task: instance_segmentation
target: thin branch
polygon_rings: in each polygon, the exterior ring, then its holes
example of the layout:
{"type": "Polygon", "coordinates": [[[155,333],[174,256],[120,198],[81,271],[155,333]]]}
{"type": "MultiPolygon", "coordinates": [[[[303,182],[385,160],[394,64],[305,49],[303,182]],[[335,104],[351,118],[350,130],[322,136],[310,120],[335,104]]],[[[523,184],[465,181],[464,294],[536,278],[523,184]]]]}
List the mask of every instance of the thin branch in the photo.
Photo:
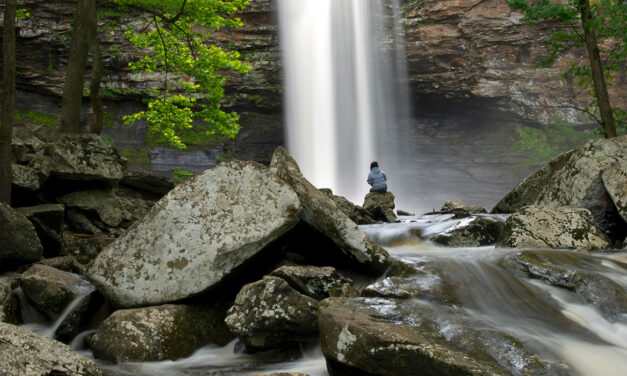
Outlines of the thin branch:
{"type": "Polygon", "coordinates": [[[154,24],[155,22],[156,30],[161,40],[164,51],[165,65],[165,74],[163,84],[163,92],[164,100],[167,90],[167,84],[169,68],[168,53],[168,49],[165,41],[162,34],[159,26],[156,19],[157,16],[154,16],[153,19],[154,24]]]}

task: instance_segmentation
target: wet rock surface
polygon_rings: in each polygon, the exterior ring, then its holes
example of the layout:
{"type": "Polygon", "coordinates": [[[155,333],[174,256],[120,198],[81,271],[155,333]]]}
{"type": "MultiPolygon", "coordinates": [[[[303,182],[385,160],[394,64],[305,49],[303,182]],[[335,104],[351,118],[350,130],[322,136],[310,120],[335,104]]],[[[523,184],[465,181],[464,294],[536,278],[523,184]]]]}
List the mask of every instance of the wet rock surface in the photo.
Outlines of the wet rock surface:
{"type": "Polygon", "coordinates": [[[0,279],[0,322],[2,322],[16,325],[20,323],[20,318],[19,303],[16,298],[12,293],[12,290],[9,282],[3,279],[0,279]]]}
{"type": "Polygon", "coordinates": [[[390,265],[390,259],[387,252],[369,239],[349,217],[337,208],[333,201],[320,191],[304,178],[296,162],[283,147],[278,147],[274,152],[270,169],[280,178],[288,183],[297,194],[303,208],[301,217],[303,221],[333,241],[345,255],[352,259],[356,267],[360,267],[371,274],[380,274],[390,265]]]}
{"type": "Polygon", "coordinates": [[[627,135],[609,139],[600,139],[589,142],[583,146],[562,154],[528,177],[506,196],[492,209],[492,213],[511,213],[527,205],[537,205],[555,208],[563,206],[585,208],[589,210],[598,226],[611,236],[617,238],[624,230],[625,223],[618,214],[613,200],[607,192],[601,174],[612,166],[627,164],[627,135]]]}
{"type": "Polygon", "coordinates": [[[28,219],[23,215],[4,203],[0,203],[0,233],[0,261],[2,265],[0,269],[4,269],[14,265],[27,264],[39,260],[42,256],[43,248],[34,227],[28,219]]]}
{"type": "Polygon", "coordinates": [[[395,197],[392,192],[378,193],[380,192],[369,192],[365,197],[363,206],[365,210],[369,212],[374,219],[386,222],[396,222],[397,220],[393,210],[395,207],[394,201],[395,197]]]}
{"type": "Polygon", "coordinates": [[[0,323],[0,362],[0,374],[7,375],[52,376],[103,376],[102,371],[90,360],[74,352],[65,344],[34,333],[30,331],[10,324],[0,323]]]}
{"type": "Polygon", "coordinates": [[[342,276],[332,267],[298,266],[292,266],[286,265],[275,270],[269,275],[281,278],[286,281],[289,285],[300,293],[317,300],[321,300],[331,296],[355,296],[357,293],[353,287],[353,281],[347,278],[342,276]]]}
{"type": "Polygon", "coordinates": [[[599,250],[611,247],[610,239],[596,225],[589,211],[584,209],[565,207],[551,208],[540,206],[527,206],[518,210],[508,218],[499,241],[503,246],[513,248],[561,248],[599,250]]]}
{"type": "Polygon", "coordinates": [[[500,221],[485,217],[470,217],[463,220],[455,226],[430,238],[434,242],[445,246],[454,247],[475,247],[493,244],[498,240],[504,225],[500,221]]]}
{"type": "Polygon", "coordinates": [[[244,286],[237,296],[234,305],[229,310],[225,321],[231,331],[250,348],[263,349],[288,345],[300,341],[311,340],[317,336],[317,313],[318,301],[300,293],[294,289],[284,280],[278,277],[268,276],[259,281],[244,286]]]}
{"type": "Polygon", "coordinates": [[[430,305],[405,301],[370,298],[344,299],[339,298],[330,298],[320,303],[319,318],[322,349],[332,375],[348,372],[382,375],[408,375],[419,369],[426,375],[458,374],[489,375],[519,373],[565,375],[569,370],[562,364],[552,360],[547,352],[541,356],[530,348],[507,334],[492,330],[476,330],[467,320],[455,315],[454,310],[438,308],[436,314],[430,305]]]}
{"type": "Polygon", "coordinates": [[[213,306],[189,305],[165,305],[142,308],[118,310],[104,321],[90,340],[90,346],[96,358],[108,360],[113,362],[173,360],[189,356],[196,350],[210,343],[224,345],[231,340],[232,336],[224,324],[224,314],[227,307],[223,304],[214,304],[213,306]]]}
{"type": "Polygon", "coordinates": [[[178,186],[159,202],[140,222],[99,254],[87,271],[89,277],[104,295],[118,306],[128,307],[171,302],[201,293],[213,286],[295,225],[299,219],[301,205],[296,195],[289,186],[261,165],[251,162],[232,161],[222,164],[178,186]]]}

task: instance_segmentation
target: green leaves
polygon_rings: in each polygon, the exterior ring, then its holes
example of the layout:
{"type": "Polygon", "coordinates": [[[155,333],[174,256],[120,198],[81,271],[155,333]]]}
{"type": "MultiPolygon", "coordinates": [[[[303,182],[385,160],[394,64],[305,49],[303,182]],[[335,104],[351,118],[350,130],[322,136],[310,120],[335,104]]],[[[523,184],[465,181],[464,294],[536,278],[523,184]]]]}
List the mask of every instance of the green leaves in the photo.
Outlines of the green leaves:
{"type": "Polygon", "coordinates": [[[223,112],[220,103],[225,94],[223,88],[225,80],[221,72],[228,70],[246,73],[251,68],[239,60],[240,56],[238,52],[227,52],[218,47],[204,43],[210,32],[223,26],[238,27],[242,25],[239,19],[231,16],[248,4],[248,0],[113,0],[119,5],[143,10],[153,15],[142,32],[131,30],[126,32],[127,37],[139,50],[148,49],[152,51],[128,65],[133,71],[163,72],[162,86],[153,88],[151,99],[147,100],[148,110],[126,117],[125,121],[130,124],[144,119],[150,132],[160,133],[171,146],[182,149],[186,147],[180,136],[180,132],[191,128],[194,121],[203,122],[202,131],[207,136],[220,134],[230,138],[235,137],[239,130],[237,114],[223,112]]]}

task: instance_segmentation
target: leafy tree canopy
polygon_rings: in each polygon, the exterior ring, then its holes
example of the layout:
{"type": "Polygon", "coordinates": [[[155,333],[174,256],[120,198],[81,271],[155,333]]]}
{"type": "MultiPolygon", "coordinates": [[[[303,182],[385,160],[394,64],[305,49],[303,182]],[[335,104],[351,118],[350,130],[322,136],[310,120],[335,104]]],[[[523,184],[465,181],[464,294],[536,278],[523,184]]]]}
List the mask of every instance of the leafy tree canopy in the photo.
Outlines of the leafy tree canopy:
{"type": "Polygon", "coordinates": [[[223,88],[225,80],[220,71],[231,70],[245,73],[251,68],[239,60],[239,52],[227,52],[218,47],[206,43],[208,34],[224,26],[237,28],[243,24],[234,14],[242,9],[248,4],[247,0],[112,0],[116,5],[145,12],[150,17],[142,30],[128,30],[126,34],[131,43],[143,51],[150,51],[139,60],[129,64],[131,70],[163,73],[162,86],[152,88],[151,97],[147,101],[148,109],[125,118],[126,123],[132,124],[142,119],[146,120],[149,133],[161,135],[174,147],[182,149],[186,147],[181,138],[181,132],[193,131],[207,136],[222,135],[232,138],[239,132],[238,115],[233,112],[227,113],[222,110],[220,103],[225,94],[223,88]]]}
{"type": "MultiPolygon", "coordinates": [[[[627,46],[627,2],[612,0],[590,0],[591,18],[582,28],[581,15],[581,8],[585,2],[578,0],[565,0],[561,1],[547,0],[528,1],[524,0],[507,0],[508,5],[513,9],[522,11],[525,17],[522,21],[532,24],[544,21],[559,22],[563,27],[552,32],[545,42],[551,51],[537,65],[546,67],[554,63],[561,54],[571,49],[579,49],[585,46],[584,27],[592,30],[601,42],[597,44],[602,60],[603,74],[608,85],[615,77],[626,72],[627,46]]],[[[588,91],[594,100],[583,110],[600,123],[602,122],[595,116],[598,104],[592,85],[592,73],[589,65],[579,62],[573,62],[562,74],[562,78],[572,78],[576,85],[588,91]]],[[[617,128],[624,130],[627,125],[625,121],[626,112],[620,108],[612,107],[617,128]]]]}

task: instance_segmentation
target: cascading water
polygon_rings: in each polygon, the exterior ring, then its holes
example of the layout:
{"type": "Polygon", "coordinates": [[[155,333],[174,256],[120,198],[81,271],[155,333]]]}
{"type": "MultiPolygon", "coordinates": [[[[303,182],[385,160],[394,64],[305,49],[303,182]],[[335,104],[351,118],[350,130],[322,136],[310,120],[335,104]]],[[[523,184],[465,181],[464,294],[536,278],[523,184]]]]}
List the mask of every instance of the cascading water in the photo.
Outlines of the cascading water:
{"type": "Polygon", "coordinates": [[[287,124],[287,147],[299,164],[305,176],[317,187],[327,187],[355,202],[359,202],[368,190],[365,180],[370,162],[377,159],[388,173],[396,170],[400,163],[400,149],[394,128],[400,124],[407,113],[406,70],[404,66],[404,51],[401,43],[399,1],[369,0],[278,0],[279,16],[285,75],[285,100],[287,124]]]}

